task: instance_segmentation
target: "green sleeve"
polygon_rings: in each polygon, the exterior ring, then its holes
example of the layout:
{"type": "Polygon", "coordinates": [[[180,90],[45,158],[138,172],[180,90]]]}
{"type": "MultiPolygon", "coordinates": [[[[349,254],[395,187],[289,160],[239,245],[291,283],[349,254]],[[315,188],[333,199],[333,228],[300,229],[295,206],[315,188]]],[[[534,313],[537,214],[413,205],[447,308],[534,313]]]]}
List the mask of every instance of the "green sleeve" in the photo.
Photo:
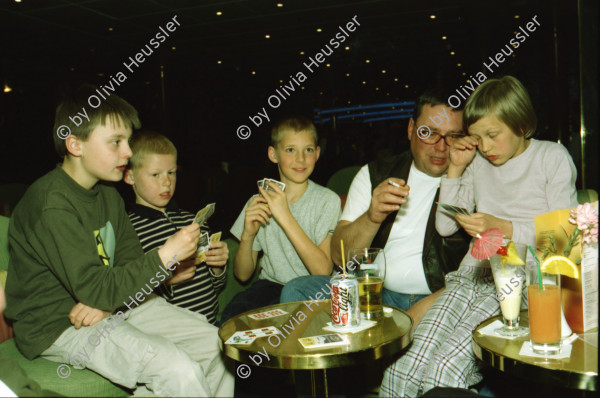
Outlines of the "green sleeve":
{"type": "Polygon", "coordinates": [[[42,257],[39,261],[47,266],[65,288],[76,300],[91,307],[111,311],[122,306],[125,301],[130,302],[129,296],[133,296],[159,272],[165,272],[156,250],[143,254],[139,242],[134,243],[135,234],[128,220],[129,229],[122,221],[114,220],[117,225],[115,238],[117,247],[114,267],[104,265],[101,260],[90,229],[85,227],[77,215],[69,211],[60,209],[45,209],[35,227],[34,240],[35,252],[42,257]]]}

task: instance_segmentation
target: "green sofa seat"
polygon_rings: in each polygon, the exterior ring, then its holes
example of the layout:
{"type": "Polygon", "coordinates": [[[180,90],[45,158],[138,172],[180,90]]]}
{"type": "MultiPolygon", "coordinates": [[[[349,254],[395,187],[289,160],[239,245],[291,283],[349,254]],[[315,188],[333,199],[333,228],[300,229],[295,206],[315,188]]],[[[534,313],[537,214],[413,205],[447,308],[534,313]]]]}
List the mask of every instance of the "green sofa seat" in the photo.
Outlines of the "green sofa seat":
{"type": "Polygon", "coordinates": [[[24,370],[28,377],[38,383],[42,389],[53,391],[66,396],[97,397],[121,397],[130,396],[131,393],[112,383],[106,379],[87,369],[82,370],[78,370],[70,366],[70,376],[65,378],[59,377],[57,370],[60,364],[41,358],[37,358],[33,360],[29,360],[22,355],[16,346],[14,339],[9,339],[0,345],[0,357],[4,357],[9,358],[18,363],[20,367],[24,370]]]}

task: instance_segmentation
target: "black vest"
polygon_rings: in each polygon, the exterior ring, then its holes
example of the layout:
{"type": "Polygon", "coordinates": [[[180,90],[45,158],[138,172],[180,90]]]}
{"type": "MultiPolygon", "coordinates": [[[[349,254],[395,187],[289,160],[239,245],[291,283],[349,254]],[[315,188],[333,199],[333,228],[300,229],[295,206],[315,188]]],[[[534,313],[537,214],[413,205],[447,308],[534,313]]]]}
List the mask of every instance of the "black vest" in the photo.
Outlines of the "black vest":
{"type": "MultiPolygon", "coordinates": [[[[428,218],[423,245],[422,259],[426,280],[429,288],[433,293],[444,286],[444,274],[456,270],[468,249],[470,238],[461,228],[457,233],[447,237],[440,236],[435,228],[436,203],[439,197],[439,187],[428,218]]],[[[409,150],[402,154],[374,161],[368,164],[372,188],[373,190],[384,180],[391,177],[403,179],[407,181],[413,158],[409,150]]],[[[397,214],[396,210],[385,218],[374,238],[371,246],[383,248],[386,244],[393,224],[397,214]]]]}

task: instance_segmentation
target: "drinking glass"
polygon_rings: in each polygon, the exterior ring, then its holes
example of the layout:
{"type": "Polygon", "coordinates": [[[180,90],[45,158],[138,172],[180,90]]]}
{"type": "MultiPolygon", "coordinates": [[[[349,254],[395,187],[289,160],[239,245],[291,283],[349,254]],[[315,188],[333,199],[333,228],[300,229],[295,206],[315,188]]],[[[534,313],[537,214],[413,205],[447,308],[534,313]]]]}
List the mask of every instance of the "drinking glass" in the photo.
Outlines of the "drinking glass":
{"type": "Polygon", "coordinates": [[[359,285],[359,296],[361,316],[365,319],[380,319],[383,315],[382,292],[386,271],[386,264],[385,255],[383,249],[373,248],[354,248],[349,251],[346,267],[348,273],[357,277],[359,285]]]}
{"type": "Polygon", "coordinates": [[[530,337],[533,352],[542,355],[552,355],[560,352],[561,346],[561,301],[560,274],[541,273],[542,279],[542,289],[539,288],[539,278],[536,271],[528,288],[529,323],[530,337]]]}
{"type": "Polygon", "coordinates": [[[498,254],[494,254],[490,259],[493,276],[496,287],[497,293],[496,297],[499,302],[503,318],[504,325],[495,332],[508,337],[522,336],[528,334],[528,329],[523,327],[519,326],[521,301],[521,296],[527,277],[525,266],[527,254],[527,245],[515,243],[516,252],[524,265],[514,264],[507,262],[502,262],[502,256],[498,254]]]}

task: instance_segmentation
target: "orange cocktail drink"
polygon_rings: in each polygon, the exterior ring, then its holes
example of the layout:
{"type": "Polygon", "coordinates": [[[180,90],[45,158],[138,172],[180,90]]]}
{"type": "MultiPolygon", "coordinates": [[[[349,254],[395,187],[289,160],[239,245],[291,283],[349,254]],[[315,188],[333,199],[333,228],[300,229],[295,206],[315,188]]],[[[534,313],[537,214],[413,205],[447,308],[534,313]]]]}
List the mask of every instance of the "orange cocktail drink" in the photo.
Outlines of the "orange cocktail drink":
{"type": "Polygon", "coordinates": [[[539,289],[538,283],[528,285],[529,326],[532,348],[534,352],[544,354],[550,354],[560,351],[561,329],[561,317],[560,286],[544,284],[542,290],[539,289]]]}

